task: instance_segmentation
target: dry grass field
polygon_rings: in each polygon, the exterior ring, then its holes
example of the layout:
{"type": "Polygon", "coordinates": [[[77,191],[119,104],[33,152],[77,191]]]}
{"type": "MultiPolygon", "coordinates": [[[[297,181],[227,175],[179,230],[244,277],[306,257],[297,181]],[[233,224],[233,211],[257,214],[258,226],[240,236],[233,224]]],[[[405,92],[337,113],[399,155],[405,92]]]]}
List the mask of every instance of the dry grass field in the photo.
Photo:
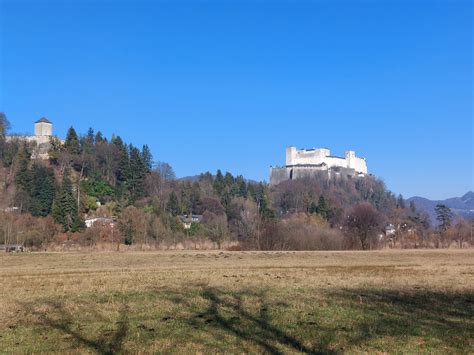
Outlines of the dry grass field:
{"type": "Polygon", "coordinates": [[[474,250],[335,252],[169,252],[0,254],[0,353],[18,352],[143,353],[323,353],[401,353],[474,353],[474,250]]]}

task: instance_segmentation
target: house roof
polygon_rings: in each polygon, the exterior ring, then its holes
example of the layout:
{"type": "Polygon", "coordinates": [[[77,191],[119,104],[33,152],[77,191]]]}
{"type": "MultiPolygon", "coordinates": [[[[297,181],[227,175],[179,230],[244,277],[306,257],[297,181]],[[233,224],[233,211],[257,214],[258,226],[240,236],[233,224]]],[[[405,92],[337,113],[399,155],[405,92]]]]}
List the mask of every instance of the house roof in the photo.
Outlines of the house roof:
{"type": "Polygon", "coordinates": [[[47,123],[52,124],[52,122],[47,119],[48,118],[43,117],[41,118],[37,121],[34,123],[47,123]]]}

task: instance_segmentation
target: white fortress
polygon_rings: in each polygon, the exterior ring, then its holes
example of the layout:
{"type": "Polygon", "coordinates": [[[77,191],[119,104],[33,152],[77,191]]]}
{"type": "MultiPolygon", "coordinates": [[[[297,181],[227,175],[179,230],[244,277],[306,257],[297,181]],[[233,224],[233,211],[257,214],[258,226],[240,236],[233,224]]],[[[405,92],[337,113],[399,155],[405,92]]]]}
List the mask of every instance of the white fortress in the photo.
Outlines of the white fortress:
{"type": "Polygon", "coordinates": [[[17,140],[29,142],[36,142],[37,148],[33,154],[33,158],[46,159],[48,158],[48,151],[50,147],[50,140],[53,136],[52,124],[49,120],[43,117],[34,123],[34,135],[10,135],[6,137],[6,140],[9,141],[17,140]]]}
{"type": "Polygon", "coordinates": [[[311,176],[318,172],[325,171],[329,174],[333,173],[337,175],[341,174],[355,176],[365,176],[367,173],[367,165],[365,159],[356,156],[354,151],[346,151],[344,157],[330,156],[330,150],[326,148],[312,149],[298,149],[295,147],[291,146],[286,148],[286,163],[284,167],[270,167],[270,184],[275,185],[283,181],[296,179],[311,176]]]}

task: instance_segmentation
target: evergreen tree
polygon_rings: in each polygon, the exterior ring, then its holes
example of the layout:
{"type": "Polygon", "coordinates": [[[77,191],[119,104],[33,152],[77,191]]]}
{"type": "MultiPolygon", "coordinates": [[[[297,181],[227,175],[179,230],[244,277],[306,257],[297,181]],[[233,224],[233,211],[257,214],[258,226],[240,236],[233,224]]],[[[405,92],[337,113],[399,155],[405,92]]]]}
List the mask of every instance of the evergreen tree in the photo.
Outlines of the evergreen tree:
{"type": "Polygon", "coordinates": [[[126,145],[125,145],[120,136],[116,136],[118,137],[113,137],[112,143],[114,144],[117,149],[117,157],[118,161],[116,173],[116,177],[119,184],[126,184],[129,178],[130,174],[130,169],[129,152],[126,145]]]}
{"type": "Polygon", "coordinates": [[[104,140],[103,135],[99,130],[95,136],[95,140],[94,138],[95,144],[99,144],[103,142],[104,140]]]}
{"type": "Polygon", "coordinates": [[[200,210],[201,206],[201,190],[200,186],[198,182],[194,182],[192,186],[190,199],[191,205],[192,213],[196,213],[200,210]]]}
{"type": "Polygon", "coordinates": [[[439,227],[440,231],[445,232],[449,229],[452,223],[453,215],[453,214],[450,208],[443,204],[439,204],[435,207],[435,211],[437,216],[436,218],[440,223],[439,227]]]}
{"type": "Polygon", "coordinates": [[[238,188],[238,190],[237,195],[240,197],[246,197],[248,192],[247,185],[243,177],[241,175],[236,178],[236,184],[238,188]]]}
{"type": "Polygon", "coordinates": [[[31,193],[31,215],[44,217],[50,214],[55,194],[54,177],[54,173],[52,169],[36,164],[32,168],[32,179],[33,181],[31,193]]]}
{"type": "Polygon", "coordinates": [[[15,177],[15,184],[18,190],[22,190],[29,194],[31,190],[31,183],[32,185],[31,176],[31,172],[28,167],[29,163],[30,155],[27,148],[27,144],[23,144],[18,154],[18,168],[15,177]]]}
{"type": "Polygon", "coordinates": [[[311,214],[316,214],[318,211],[318,205],[313,201],[312,201],[309,207],[308,212],[311,214]]]}
{"type": "Polygon", "coordinates": [[[152,156],[151,151],[148,146],[148,145],[145,144],[142,149],[141,156],[142,159],[146,168],[146,173],[148,173],[151,171],[153,163],[153,159],[152,156]]]}
{"type": "Polygon", "coordinates": [[[80,144],[77,133],[76,132],[73,127],[70,127],[67,133],[65,143],[64,145],[66,150],[67,151],[71,154],[75,155],[80,154],[81,150],[80,144]]]}
{"type": "Polygon", "coordinates": [[[226,188],[223,192],[221,198],[221,204],[227,209],[230,205],[232,198],[231,193],[230,193],[228,188],[226,186],[226,188]]]}
{"type": "Polygon", "coordinates": [[[225,186],[230,188],[233,184],[234,182],[234,178],[232,174],[228,172],[226,172],[224,179],[224,184],[225,186]]]}
{"type": "Polygon", "coordinates": [[[88,130],[86,137],[86,140],[89,145],[93,146],[95,143],[95,136],[93,128],[90,127],[88,130]]]}
{"type": "Polygon", "coordinates": [[[178,199],[176,193],[173,191],[172,191],[169,197],[169,198],[168,202],[166,206],[166,210],[173,216],[176,216],[180,214],[181,212],[178,199]]]}
{"type": "Polygon", "coordinates": [[[180,198],[181,204],[181,211],[182,211],[187,214],[192,214],[192,208],[191,197],[192,187],[190,183],[189,182],[185,182],[182,187],[181,192],[181,200],[180,198]]]}
{"type": "Polygon", "coordinates": [[[120,223],[120,231],[122,232],[124,240],[124,244],[127,245],[131,245],[133,244],[133,240],[136,233],[136,228],[134,224],[129,220],[125,220],[124,223],[120,223]]]}
{"type": "Polygon", "coordinates": [[[79,213],[76,199],[75,199],[68,170],[66,170],[63,176],[62,186],[57,194],[53,204],[52,211],[53,217],[57,223],[62,225],[65,232],[77,232],[83,228],[84,224],[79,215],[79,213]]]}
{"type": "Polygon", "coordinates": [[[405,201],[402,195],[400,193],[397,198],[397,207],[401,209],[405,209],[406,206],[405,201]]]}
{"type": "Polygon", "coordinates": [[[270,207],[269,201],[268,192],[264,184],[263,183],[259,183],[255,189],[254,193],[254,197],[255,201],[257,204],[259,212],[263,219],[269,219],[274,218],[274,212],[270,207]]]}
{"type": "Polygon", "coordinates": [[[317,212],[322,218],[326,220],[328,219],[329,211],[330,211],[326,201],[323,195],[321,195],[319,199],[317,208],[317,212]]]}
{"type": "Polygon", "coordinates": [[[10,124],[6,116],[3,112],[0,112],[0,139],[4,138],[8,129],[10,128],[10,124]]]}
{"type": "Polygon", "coordinates": [[[250,183],[248,184],[247,185],[247,198],[256,200],[255,195],[256,197],[256,192],[255,185],[250,183]]]}
{"type": "Polygon", "coordinates": [[[91,128],[89,128],[87,133],[86,136],[83,137],[81,141],[81,145],[86,153],[88,154],[92,154],[94,150],[95,142],[95,137],[94,130],[91,128]]]}
{"type": "Polygon", "coordinates": [[[134,146],[130,145],[130,154],[129,152],[130,160],[130,166],[128,182],[128,186],[132,199],[135,200],[143,196],[145,191],[145,183],[146,175],[149,171],[145,163],[142,158],[140,151],[134,146]]]}
{"type": "Polygon", "coordinates": [[[218,195],[221,195],[222,191],[223,191],[225,186],[224,177],[221,171],[222,170],[217,170],[216,176],[213,183],[213,187],[215,191],[216,191],[218,195]]]}

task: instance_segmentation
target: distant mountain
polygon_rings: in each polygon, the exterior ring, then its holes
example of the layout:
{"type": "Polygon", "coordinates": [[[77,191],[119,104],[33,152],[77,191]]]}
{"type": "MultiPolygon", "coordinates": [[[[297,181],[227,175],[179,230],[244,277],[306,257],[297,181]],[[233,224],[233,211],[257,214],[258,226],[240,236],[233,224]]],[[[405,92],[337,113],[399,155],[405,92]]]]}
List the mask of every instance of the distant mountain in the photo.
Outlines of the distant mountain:
{"type": "Polygon", "coordinates": [[[187,181],[193,183],[199,181],[199,179],[200,175],[195,175],[193,176],[188,176],[177,178],[178,181],[187,181]]]}
{"type": "Polygon", "coordinates": [[[470,218],[474,217],[474,191],[470,191],[461,197],[450,198],[443,200],[431,200],[421,197],[417,196],[409,198],[407,201],[411,202],[412,201],[414,202],[418,211],[425,212],[430,216],[431,221],[435,226],[437,223],[436,218],[435,207],[439,204],[443,204],[450,208],[452,211],[454,213],[461,216],[470,218]]]}

